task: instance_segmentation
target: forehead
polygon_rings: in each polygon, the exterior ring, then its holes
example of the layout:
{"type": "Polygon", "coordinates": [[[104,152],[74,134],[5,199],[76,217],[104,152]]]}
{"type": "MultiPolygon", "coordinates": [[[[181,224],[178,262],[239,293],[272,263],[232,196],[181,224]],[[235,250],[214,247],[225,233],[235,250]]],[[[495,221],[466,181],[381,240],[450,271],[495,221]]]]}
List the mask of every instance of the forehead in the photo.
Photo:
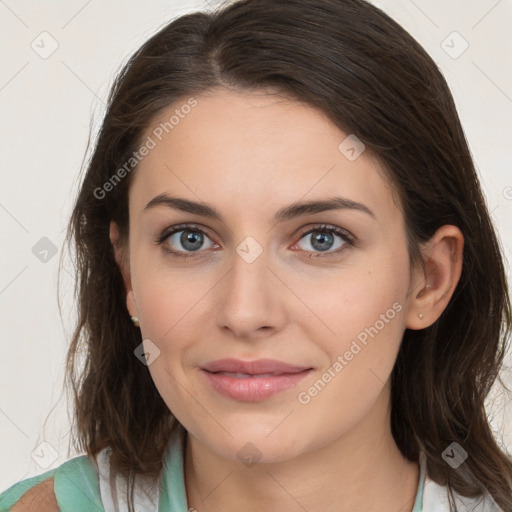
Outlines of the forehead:
{"type": "Polygon", "coordinates": [[[376,161],[365,150],[356,160],[349,160],[339,146],[350,134],[345,133],[336,126],[318,109],[277,95],[260,92],[235,92],[219,89],[193,97],[195,104],[187,97],[173,103],[152,120],[142,140],[151,139],[153,147],[138,165],[130,190],[130,208],[140,212],[153,197],[165,193],[218,205],[220,210],[231,207],[235,215],[239,208],[263,213],[264,204],[273,212],[283,205],[302,200],[310,200],[340,195],[366,204],[383,215],[392,216],[396,214],[391,192],[376,161]]]}

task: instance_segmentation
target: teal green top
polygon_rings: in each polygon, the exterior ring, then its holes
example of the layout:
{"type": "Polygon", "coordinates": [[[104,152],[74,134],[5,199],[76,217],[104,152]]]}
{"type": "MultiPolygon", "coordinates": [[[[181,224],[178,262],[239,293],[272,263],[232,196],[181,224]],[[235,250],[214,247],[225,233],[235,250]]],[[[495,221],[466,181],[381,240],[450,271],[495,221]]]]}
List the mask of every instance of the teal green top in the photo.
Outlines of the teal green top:
{"type": "MultiPolygon", "coordinates": [[[[37,484],[49,478],[54,477],[54,491],[59,508],[61,512],[105,512],[101,498],[97,468],[95,460],[83,455],[72,459],[55,468],[40,475],[20,481],[9,488],[0,495],[0,512],[6,512],[31,488],[37,484]]],[[[167,452],[162,473],[158,506],[158,512],[188,512],[184,479],[183,458],[183,444],[178,439],[170,444],[170,448],[167,452]]],[[[423,494],[425,478],[425,465],[420,463],[420,474],[418,490],[412,512],[422,512],[423,494]]]]}

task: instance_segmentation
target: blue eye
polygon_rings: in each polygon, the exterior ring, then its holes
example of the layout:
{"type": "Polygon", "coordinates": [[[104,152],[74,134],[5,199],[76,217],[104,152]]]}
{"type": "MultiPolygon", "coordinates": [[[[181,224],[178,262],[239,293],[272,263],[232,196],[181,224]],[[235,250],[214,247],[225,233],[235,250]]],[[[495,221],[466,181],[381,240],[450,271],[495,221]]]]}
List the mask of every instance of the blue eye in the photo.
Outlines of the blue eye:
{"type": "Polygon", "coordinates": [[[328,255],[338,254],[347,248],[345,246],[354,246],[354,240],[351,234],[344,229],[328,225],[323,225],[314,228],[302,234],[301,240],[307,236],[311,237],[309,244],[313,249],[313,252],[308,250],[306,251],[311,253],[310,258],[323,257],[322,252],[326,253],[328,255]],[[335,237],[338,237],[341,241],[334,250],[331,250],[336,243],[335,237]],[[315,250],[321,253],[314,252],[315,250]]]}
{"type": "Polygon", "coordinates": [[[184,248],[185,252],[181,250],[177,251],[173,250],[166,246],[164,246],[164,250],[174,256],[181,257],[195,257],[194,252],[198,252],[203,246],[205,238],[210,239],[203,230],[190,224],[173,227],[171,231],[166,231],[158,238],[156,242],[163,245],[168,240],[170,240],[170,244],[174,245],[178,243],[184,248]]]}
{"type": "MultiPolygon", "coordinates": [[[[202,255],[201,249],[211,249],[214,244],[205,231],[195,224],[185,224],[175,226],[170,229],[164,231],[155,242],[159,245],[163,245],[164,250],[172,256],[188,258],[194,258],[202,255]],[[179,244],[183,249],[176,250],[172,249],[168,246],[175,246],[179,244]],[[211,245],[204,247],[205,240],[209,240],[211,245]]],[[[347,231],[341,228],[330,225],[321,225],[313,228],[306,232],[302,233],[299,241],[310,235],[310,244],[312,250],[307,249],[302,252],[310,252],[309,258],[321,258],[338,254],[344,250],[349,246],[355,245],[353,236],[347,231]],[[336,237],[341,240],[335,248],[335,250],[331,250],[336,243],[336,237]]]]}

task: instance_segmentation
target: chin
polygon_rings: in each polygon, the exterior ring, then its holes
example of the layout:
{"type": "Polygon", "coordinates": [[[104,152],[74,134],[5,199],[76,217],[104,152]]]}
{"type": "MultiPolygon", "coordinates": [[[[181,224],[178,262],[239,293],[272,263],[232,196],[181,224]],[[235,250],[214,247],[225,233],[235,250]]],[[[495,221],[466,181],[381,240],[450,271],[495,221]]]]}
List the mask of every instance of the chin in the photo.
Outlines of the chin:
{"type": "Polygon", "coordinates": [[[297,436],[292,434],[289,429],[279,428],[273,431],[265,425],[257,425],[253,424],[244,426],[239,424],[235,428],[225,424],[226,429],[231,433],[233,437],[228,434],[221,436],[214,436],[211,431],[207,433],[203,431],[199,436],[195,436],[203,444],[223,458],[233,461],[239,461],[250,467],[256,463],[272,463],[281,462],[295,458],[302,453],[302,440],[297,436]]]}

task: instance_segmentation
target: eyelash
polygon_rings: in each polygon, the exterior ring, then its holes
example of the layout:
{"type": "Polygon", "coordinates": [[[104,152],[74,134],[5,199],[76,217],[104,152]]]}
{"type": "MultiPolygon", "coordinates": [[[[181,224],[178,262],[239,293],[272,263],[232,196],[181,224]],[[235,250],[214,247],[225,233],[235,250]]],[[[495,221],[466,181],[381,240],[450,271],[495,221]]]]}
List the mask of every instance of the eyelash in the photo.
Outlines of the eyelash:
{"type": "MultiPolygon", "coordinates": [[[[355,239],[349,232],[344,229],[332,225],[324,224],[309,229],[301,234],[299,240],[306,235],[316,232],[335,233],[346,243],[343,246],[332,252],[325,252],[325,256],[320,252],[305,251],[311,252],[310,259],[319,257],[322,258],[336,255],[347,249],[346,246],[355,246],[355,239]]],[[[211,239],[205,231],[195,224],[183,224],[175,226],[171,230],[166,230],[154,241],[158,245],[163,245],[166,240],[172,235],[181,231],[188,231],[197,232],[206,236],[211,239]]],[[[199,253],[195,254],[172,250],[167,247],[163,247],[163,250],[174,257],[179,257],[187,259],[202,256],[199,253]]]]}

